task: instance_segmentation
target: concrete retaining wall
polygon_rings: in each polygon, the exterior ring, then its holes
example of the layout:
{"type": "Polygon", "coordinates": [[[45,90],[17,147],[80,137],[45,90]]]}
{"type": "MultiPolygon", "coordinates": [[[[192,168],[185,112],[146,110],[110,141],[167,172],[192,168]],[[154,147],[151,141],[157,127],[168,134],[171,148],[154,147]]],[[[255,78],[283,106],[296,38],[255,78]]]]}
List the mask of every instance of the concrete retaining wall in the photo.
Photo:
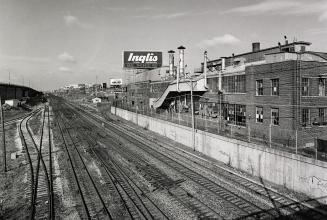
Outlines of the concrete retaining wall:
{"type": "MultiPolygon", "coordinates": [[[[304,193],[311,197],[318,198],[323,203],[327,204],[327,163],[315,160],[297,155],[268,148],[264,149],[259,146],[245,142],[232,139],[197,130],[195,137],[196,150],[238,169],[242,170],[255,176],[259,176],[263,179],[288,188],[295,191],[304,193]]],[[[192,132],[191,128],[183,126],[147,116],[112,107],[111,112],[124,119],[128,120],[157,133],[190,147],[192,146],[192,132]]]]}

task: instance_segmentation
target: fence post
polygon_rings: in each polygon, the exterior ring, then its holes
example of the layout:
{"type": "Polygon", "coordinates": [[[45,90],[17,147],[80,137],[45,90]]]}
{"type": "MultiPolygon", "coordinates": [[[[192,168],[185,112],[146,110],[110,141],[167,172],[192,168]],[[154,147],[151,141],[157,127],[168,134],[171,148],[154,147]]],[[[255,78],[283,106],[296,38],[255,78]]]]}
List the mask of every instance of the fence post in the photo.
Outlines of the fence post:
{"type": "Polygon", "coordinates": [[[271,149],[272,145],[272,125],[270,122],[269,127],[269,146],[271,149]]]}
{"type": "Polygon", "coordinates": [[[248,126],[248,142],[251,142],[251,132],[250,123],[248,126]]]}
{"type": "Polygon", "coordinates": [[[318,144],[317,137],[314,137],[315,146],[316,150],[316,161],[318,158],[318,144]]]}
{"type": "Polygon", "coordinates": [[[2,100],[0,96],[0,114],[2,127],[2,131],[3,137],[2,136],[3,146],[3,152],[4,168],[4,172],[7,172],[7,168],[6,153],[6,145],[5,134],[4,119],[4,115],[2,105],[2,100]]]}
{"type": "Polygon", "coordinates": [[[296,155],[298,152],[298,131],[296,128],[295,133],[295,145],[296,155]]]}

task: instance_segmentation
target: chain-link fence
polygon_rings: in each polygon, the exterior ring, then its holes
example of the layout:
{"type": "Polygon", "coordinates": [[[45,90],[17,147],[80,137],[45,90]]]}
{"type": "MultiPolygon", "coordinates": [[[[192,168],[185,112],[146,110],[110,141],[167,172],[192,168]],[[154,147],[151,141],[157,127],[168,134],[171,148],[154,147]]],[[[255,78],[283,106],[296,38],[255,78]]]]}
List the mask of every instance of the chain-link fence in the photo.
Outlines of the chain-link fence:
{"type": "MultiPolygon", "coordinates": [[[[278,126],[272,124],[268,125],[262,124],[259,125],[246,123],[239,125],[228,120],[219,114],[213,114],[210,116],[202,115],[199,111],[195,111],[194,118],[194,125],[195,129],[202,130],[208,132],[243,141],[256,144],[256,145],[267,148],[272,148],[296,154],[298,154],[315,159],[327,161],[327,153],[323,143],[319,145],[317,133],[314,133],[307,129],[296,130],[284,129],[278,126]]],[[[130,104],[118,101],[114,103],[116,107],[137,113],[168,121],[185,126],[192,127],[192,115],[189,110],[178,111],[170,109],[166,110],[155,110],[147,106],[138,107],[130,104]]]]}

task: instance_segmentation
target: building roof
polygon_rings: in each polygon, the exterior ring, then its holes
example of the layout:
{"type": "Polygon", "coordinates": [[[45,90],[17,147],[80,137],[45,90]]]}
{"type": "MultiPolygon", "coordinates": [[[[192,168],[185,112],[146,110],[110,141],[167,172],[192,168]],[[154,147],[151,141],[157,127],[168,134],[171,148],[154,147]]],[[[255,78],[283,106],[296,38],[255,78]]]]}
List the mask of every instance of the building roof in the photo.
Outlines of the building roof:
{"type": "Polygon", "coordinates": [[[327,60],[327,53],[321,52],[307,51],[306,52],[306,53],[313,54],[322,58],[326,60],[327,60]]]}
{"type": "Polygon", "coordinates": [[[25,86],[21,85],[5,83],[0,82],[0,86],[14,87],[28,89],[28,90],[37,91],[35,89],[25,86]]]}
{"type": "MultiPolygon", "coordinates": [[[[249,55],[257,53],[279,49],[279,47],[284,48],[286,48],[293,45],[306,45],[308,46],[312,44],[310,42],[302,41],[298,41],[294,42],[282,45],[279,46],[279,45],[267,48],[261,49],[257,51],[252,51],[244,53],[233,55],[235,56],[230,56],[222,57],[227,59],[232,58],[240,57],[242,56],[249,55]]],[[[221,60],[221,58],[220,58],[213,60],[209,61],[209,63],[214,62],[216,62],[221,60]]]]}

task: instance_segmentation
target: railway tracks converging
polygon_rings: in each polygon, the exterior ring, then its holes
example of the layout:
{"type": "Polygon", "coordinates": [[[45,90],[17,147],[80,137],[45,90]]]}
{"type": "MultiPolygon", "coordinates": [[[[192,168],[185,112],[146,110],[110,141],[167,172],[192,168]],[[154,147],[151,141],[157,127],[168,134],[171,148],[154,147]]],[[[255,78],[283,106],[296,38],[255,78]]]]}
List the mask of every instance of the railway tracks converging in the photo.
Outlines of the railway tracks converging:
{"type": "Polygon", "coordinates": [[[30,174],[28,178],[30,182],[30,208],[29,219],[55,219],[54,195],[53,182],[53,173],[52,175],[53,168],[52,164],[50,126],[49,107],[45,105],[43,109],[39,109],[28,115],[23,118],[19,125],[19,132],[30,169],[30,174]],[[39,136],[33,132],[30,126],[31,119],[36,118],[36,124],[41,124],[39,127],[39,136]],[[48,139],[44,138],[48,135],[48,139]]]}
{"type": "Polygon", "coordinates": [[[63,140],[65,149],[67,153],[76,184],[77,185],[81,200],[83,204],[85,215],[88,219],[95,218],[104,218],[113,219],[107,207],[107,205],[99,191],[99,190],[96,184],[85,163],[83,158],[72,137],[69,131],[64,122],[58,122],[58,126],[63,140]],[[89,181],[87,182],[84,180],[87,178],[83,178],[84,181],[80,181],[79,177],[87,175],[89,181]],[[93,186],[91,188],[87,186],[88,183],[93,186]],[[92,195],[97,194],[97,199],[92,195]]]}
{"type": "Polygon", "coordinates": [[[324,219],[325,216],[313,209],[288,197],[255,182],[227,170],[222,167],[215,166],[193,154],[166,144],[162,144],[153,137],[149,136],[142,131],[126,125],[105,120],[97,114],[89,112],[54,97],[53,110],[65,153],[70,165],[70,180],[72,189],[78,193],[76,206],[81,218],[94,219],[175,219],[179,217],[167,204],[163,204],[159,195],[164,195],[165,201],[169,201],[173,207],[183,213],[183,217],[203,219],[273,219],[277,218],[316,219],[324,219]],[[98,171],[94,170],[93,166],[97,167],[98,171]]]}
{"type": "MultiPolygon", "coordinates": [[[[98,155],[90,148],[92,155],[96,157],[101,164],[102,169],[106,175],[105,179],[108,187],[110,190],[112,195],[118,197],[122,206],[126,212],[128,218],[133,219],[169,219],[156,205],[153,201],[144,194],[133,180],[129,177],[124,172],[119,166],[119,165],[112,160],[108,160],[98,155]]],[[[80,161],[83,161],[84,161],[81,150],[74,142],[75,142],[73,135],[71,135],[69,129],[65,126],[69,124],[62,119],[59,126],[64,140],[69,138],[70,142],[74,145],[75,154],[74,152],[69,151],[67,146],[67,153],[71,159],[74,154],[78,155],[80,161]],[[64,133],[66,133],[66,138],[64,137],[64,133]]],[[[113,218],[108,208],[109,204],[102,198],[100,194],[100,190],[95,182],[90,172],[88,172],[87,167],[84,162],[82,162],[84,166],[78,166],[84,168],[88,174],[88,176],[91,181],[93,187],[97,192],[98,197],[101,202],[104,209],[106,210],[107,216],[109,219],[113,218]]],[[[88,210],[91,205],[98,203],[95,201],[85,202],[85,210],[88,210]]],[[[75,182],[80,182],[76,176],[75,182]]],[[[71,126],[73,125],[72,120],[69,120],[71,126]]],[[[83,193],[80,195],[86,200],[83,193]]],[[[72,166],[75,171],[77,166],[72,166]]],[[[81,187],[80,192],[85,192],[81,187]]],[[[70,161],[74,161],[72,158],[70,161]]]]}
{"type": "MultiPolygon", "coordinates": [[[[297,216],[298,218],[302,217],[304,219],[310,218],[313,219],[322,219],[324,218],[323,214],[300,203],[293,200],[288,197],[274,191],[272,191],[259,184],[253,182],[239,176],[230,174],[225,170],[216,168],[216,171],[229,181],[232,181],[240,186],[248,189],[253,194],[259,195],[267,200],[270,200],[273,204],[270,209],[266,209],[264,210],[259,207],[234,193],[227,190],[213,182],[209,179],[196,173],[177,161],[186,156],[181,152],[177,152],[176,149],[173,153],[171,148],[162,148],[158,149],[158,144],[155,150],[144,138],[140,140],[139,135],[140,131],[136,130],[128,131],[128,129],[120,127],[110,122],[106,122],[98,116],[92,115],[90,113],[83,111],[83,117],[92,121],[96,121],[98,125],[103,127],[103,125],[111,131],[126,139],[130,139],[132,143],[140,142],[136,145],[145,151],[174,169],[178,170],[189,178],[203,186],[210,191],[215,193],[226,200],[233,204],[244,212],[244,216],[260,218],[272,218],[279,217],[285,214],[287,215],[301,212],[301,216],[297,216]]],[[[194,163],[196,158],[192,158],[189,164],[194,163]]],[[[188,161],[191,157],[187,157],[188,161]]]]}

